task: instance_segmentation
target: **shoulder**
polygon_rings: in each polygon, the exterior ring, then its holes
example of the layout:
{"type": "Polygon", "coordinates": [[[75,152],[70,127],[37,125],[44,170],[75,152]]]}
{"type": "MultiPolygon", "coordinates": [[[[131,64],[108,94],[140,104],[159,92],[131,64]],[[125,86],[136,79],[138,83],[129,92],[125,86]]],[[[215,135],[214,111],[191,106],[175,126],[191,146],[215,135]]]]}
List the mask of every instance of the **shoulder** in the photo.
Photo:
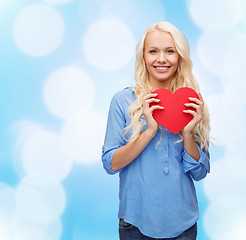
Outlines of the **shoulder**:
{"type": "Polygon", "coordinates": [[[134,90],[132,87],[127,87],[119,91],[115,94],[114,95],[112,99],[113,102],[116,102],[124,104],[125,103],[133,102],[136,98],[134,90]]]}

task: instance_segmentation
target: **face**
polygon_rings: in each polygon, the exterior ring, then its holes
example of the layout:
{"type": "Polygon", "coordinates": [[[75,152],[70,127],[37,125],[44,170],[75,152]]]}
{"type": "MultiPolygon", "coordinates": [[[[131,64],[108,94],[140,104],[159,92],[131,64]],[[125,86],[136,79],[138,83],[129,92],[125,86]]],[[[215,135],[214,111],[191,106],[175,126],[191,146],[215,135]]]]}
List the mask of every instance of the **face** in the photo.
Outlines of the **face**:
{"type": "Polygon", "coordinates": [[[144,58],[147,69],[149,74],[149,79],[151,87],[152,85],[153,90],[159,88],[168,88],[178,67],[179,55],[175,47],[171,34],[164,32],[159,31],[155,31],[148,34],[145,40],[144,51],[144,58]]]}

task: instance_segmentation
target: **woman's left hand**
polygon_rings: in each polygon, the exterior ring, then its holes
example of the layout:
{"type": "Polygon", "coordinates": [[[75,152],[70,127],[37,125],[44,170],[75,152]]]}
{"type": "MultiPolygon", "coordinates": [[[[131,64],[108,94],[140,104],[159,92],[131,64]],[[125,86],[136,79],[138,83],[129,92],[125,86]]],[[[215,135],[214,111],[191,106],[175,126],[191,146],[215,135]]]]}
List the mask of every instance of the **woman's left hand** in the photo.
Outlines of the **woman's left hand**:
{"type": "Polygon", "coordinates": [[[184,113],[191,114],[193,115],[193,119],[189,122],[181,132],[183,136],[187,134],[191,134],[193,129],[194,129],[199,122],[203,119],[204,103],[203,99],[200,93],[198,93],[199,99],[195,98],[189,98],[189,100],[193,103],[189,103],[183,104],[187,107],[191,107],[195,109],[193,110],[183,110],[184,113]]]}

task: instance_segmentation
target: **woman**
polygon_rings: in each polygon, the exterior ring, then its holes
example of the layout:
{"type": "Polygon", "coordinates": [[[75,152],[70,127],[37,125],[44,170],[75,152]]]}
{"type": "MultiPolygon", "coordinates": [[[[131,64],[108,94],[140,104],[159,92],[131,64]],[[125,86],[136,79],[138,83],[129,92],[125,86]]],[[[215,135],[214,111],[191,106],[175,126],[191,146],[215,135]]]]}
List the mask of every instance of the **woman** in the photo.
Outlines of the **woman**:
{"type": "Polygon", "coordinates": [[[194,110],[183,110],[187,114],[193,114],[193,119],[177,134],[173,134],[156,122],[151,113],[157,109],[165,111],[163,107],[158,105],[159,100],[154,97],[158,95],[151,92],[157,89],[164,88],[174,92],[181,87],[189,87],[199,92],[198,85],[192,73],[192,65],[189,54],[189,47],[187,41],[181,32],[174,26],[166,21],[152,25],[146,30],[137,46],[136,61],[136,72],[135,76],[136,84],[135,88],[126,88],[115,94],[111,102],[105,139],[102,155],[102,161],[105,169],[110,175],[119,172],[120,181],[119,206],[119,234],[121,240],[138,239],[178,239],[195,240],[197,233],[197,222],[199,215],[198,205],[193,180],[202,180],[210,170],[208,146],[209,138],[209,119],[207,109],[200,94],[199,99],[191,98],[191,103],[185,105],[194,110]]]}

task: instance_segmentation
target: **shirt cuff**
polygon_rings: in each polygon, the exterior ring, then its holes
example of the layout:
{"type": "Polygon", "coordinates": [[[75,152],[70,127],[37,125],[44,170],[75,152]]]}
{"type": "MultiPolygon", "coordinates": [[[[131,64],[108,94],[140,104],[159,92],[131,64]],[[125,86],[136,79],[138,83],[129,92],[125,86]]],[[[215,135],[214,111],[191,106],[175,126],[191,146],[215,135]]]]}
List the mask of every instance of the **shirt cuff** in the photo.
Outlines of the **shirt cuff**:
{"type": "Polygon", "coordinates": [[[120,147],[114,147],[116,148],[111,149],[113,148],[103,148],[103,152],[102,157],[103,166],[107,173],[112,175],[118,173],[120,170],[115,171],[111,169],[111,164],[115,151],[120,147]]]}
{"type": "Polygon", "coordinates": [[[200,157],[198,161],[197,161],[192,157],[184,150],[183,151],[182,156],[183,160],[183,164],[185,173],[186,173],[191,170],[195,170],[197,168],[202,164],[204,166],[208,173],[210,172],[210,167],[208,158],[206,153],[202,151],[198,145],[197,145],[199,152],[200,157]]]}

